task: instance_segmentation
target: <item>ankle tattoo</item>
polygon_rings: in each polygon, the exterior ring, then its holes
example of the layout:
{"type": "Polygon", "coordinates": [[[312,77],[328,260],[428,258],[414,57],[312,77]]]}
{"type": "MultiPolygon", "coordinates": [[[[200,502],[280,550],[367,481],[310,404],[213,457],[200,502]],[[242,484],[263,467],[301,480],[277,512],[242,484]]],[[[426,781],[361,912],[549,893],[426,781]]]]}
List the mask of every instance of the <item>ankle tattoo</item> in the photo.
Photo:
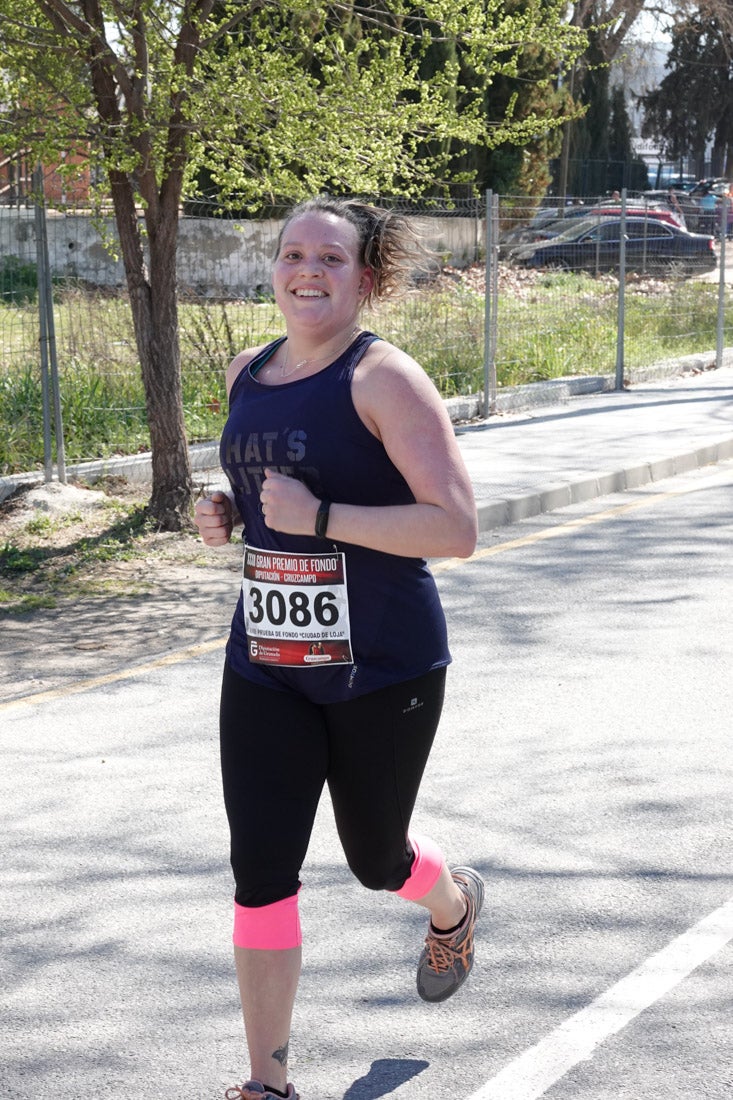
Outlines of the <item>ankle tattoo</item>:
{"type": "Polygon", "coordinates": [[[289,1045],[289,1040],[282,1047],[275,1050],[272,1054],[272,1058],[284,1067],[287,1063],[288,1059],[289,1045]]]}

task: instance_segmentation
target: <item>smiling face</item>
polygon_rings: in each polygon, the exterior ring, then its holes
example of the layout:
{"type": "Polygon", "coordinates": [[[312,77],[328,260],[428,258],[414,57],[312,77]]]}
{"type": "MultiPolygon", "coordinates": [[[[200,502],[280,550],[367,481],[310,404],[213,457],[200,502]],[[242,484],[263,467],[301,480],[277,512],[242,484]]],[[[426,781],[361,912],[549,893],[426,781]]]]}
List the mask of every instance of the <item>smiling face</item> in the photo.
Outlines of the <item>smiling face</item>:
{"type": "Polygon", "coordinates": [[[327,338],[354,324],[362,302],[372,285],[371,271],[359,261],[360,245],[357,229],[348,221],[330,213],[312,212],[298,216],[286,225],[274,267],[272,280],[276,301],[289,325],[318,332],[320,338],[327,338]]]}

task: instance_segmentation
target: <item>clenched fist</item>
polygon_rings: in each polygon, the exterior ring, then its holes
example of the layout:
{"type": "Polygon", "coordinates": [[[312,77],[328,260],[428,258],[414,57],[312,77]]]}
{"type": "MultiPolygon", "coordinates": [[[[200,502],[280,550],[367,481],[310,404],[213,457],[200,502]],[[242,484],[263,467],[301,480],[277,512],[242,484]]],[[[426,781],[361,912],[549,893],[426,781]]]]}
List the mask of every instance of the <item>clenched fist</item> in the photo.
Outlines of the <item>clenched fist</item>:
{"type": "Polygon", "coordinates": [[[271,529],[290,534],[313,534],[319,501],[302,481],[266,467],[260,495],[261,510],[266,526],[271,529]]]}
{"type": "Polygon", "coordinates": [[[233,515],[233,506],[230,498],[224,491],[215,491],[208,497],[196,502],[194,513],[194,522],[198,528],[203,541],[208,546],[217,546],[224,545],[230,540],[234,524],[233,515]]]}

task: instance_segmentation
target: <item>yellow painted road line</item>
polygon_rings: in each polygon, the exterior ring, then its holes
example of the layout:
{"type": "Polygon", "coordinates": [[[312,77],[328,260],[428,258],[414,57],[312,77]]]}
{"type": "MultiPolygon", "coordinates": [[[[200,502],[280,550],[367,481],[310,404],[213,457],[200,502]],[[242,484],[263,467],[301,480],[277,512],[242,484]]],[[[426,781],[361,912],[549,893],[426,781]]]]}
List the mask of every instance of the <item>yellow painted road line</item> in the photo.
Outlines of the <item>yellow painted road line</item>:
{"type": "Polygon", "coordinates": [[[178,650],[152,661],[93,678],[77,681],[73,683],[0,703],[0,713],[16,708],[50,701],[129,679],[141,674],[187,661],[224,647],[227,639],[221,638],[203,643],[178,650]]]}

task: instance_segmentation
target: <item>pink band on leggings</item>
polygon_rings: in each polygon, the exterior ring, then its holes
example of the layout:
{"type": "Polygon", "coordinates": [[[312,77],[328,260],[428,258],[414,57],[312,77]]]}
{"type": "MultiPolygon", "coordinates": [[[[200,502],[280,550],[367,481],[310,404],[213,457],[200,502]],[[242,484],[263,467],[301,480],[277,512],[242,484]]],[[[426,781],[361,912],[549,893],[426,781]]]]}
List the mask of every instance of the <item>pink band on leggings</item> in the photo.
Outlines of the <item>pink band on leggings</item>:
{"type": "Polygon", "coordinates": [[[266,950],[278,950],[299,947],[302,943],[302,938],[298,907],[298,894],[262,907],[244,907],[234,902],[234,921],[233,942],[236,947],[266,950]]]}
{"type": "Polygon", "coordinates": [[[439,878],[444,862],[443,853],[429,837],[410,834],[409,839],[415,855],[410,875],[401,888],[394,893],[407,900],[417,900],[422,898],[432,890],[439,878]]]}

